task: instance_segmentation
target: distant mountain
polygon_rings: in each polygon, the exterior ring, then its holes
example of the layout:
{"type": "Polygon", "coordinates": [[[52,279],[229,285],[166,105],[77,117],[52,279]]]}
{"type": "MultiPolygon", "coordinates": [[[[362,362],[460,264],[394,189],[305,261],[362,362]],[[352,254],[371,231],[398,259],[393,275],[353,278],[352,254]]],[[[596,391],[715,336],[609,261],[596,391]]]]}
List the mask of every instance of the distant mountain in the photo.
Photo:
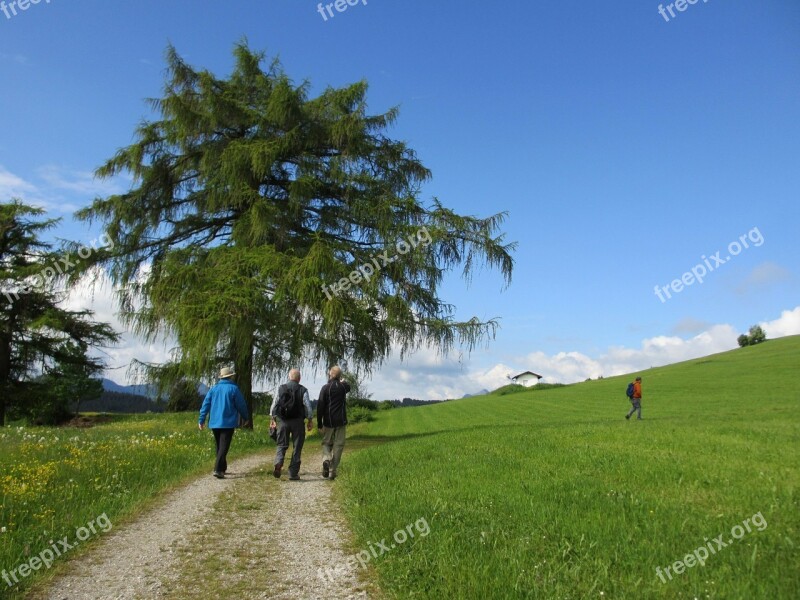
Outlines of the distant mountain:
{"type": "Polygon", "coordinates": [[[477,396],[485,395],[490,393],[488,389],[484,389],[474,394],[466,394],[461,398],[467,398],[477,396]]]}
{"type": "MultiPolygon", "coordinates": [[[[103,388],[106,391],[124,394],[129,394],[139,396],[143,396],[154,400],[157,399],[156,387],[151,384],[127,385],[127,386],[118,384],[110,379],[105,378],[102,380],[103,388]]],[[[209,388],[201,383],[198,387],[198,394],[206,395],[209,388]]]]}
{"type": "Polygon", "coordinates": [[[130,385],[121,385],[109,379],[105,378],[102,381],[104,390],[112,392],[142,396],[153,399],[157,397],[155,386],[150,384],[130,385]]]}

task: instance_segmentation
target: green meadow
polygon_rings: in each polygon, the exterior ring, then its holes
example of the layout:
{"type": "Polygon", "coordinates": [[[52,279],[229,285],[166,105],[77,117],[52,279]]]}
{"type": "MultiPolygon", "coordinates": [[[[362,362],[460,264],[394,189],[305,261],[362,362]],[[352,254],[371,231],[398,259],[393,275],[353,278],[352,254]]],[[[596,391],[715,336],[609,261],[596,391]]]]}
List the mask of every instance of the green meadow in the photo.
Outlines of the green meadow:
{"type": "MultiPolygon", "coordinates": [[[[87,428],[6,427],[0,430],[0,452],[2,456],[0,484],[0,571],[11,571],[52,545],[51,540],[59,540],[67,536],[71,542],[76,541],[76,531],[104,513],[113,527],[134,516],[157,497],[175,486],[204,473],[210,475],[214,459],[214,441],[210,430],[198,431],[196,413],[158,415],[131,415],[112,417],[110,422],[87,428]]],[[[237,430],[229,458],[274,447],[274,443],[266,437],[267,419],[256,417],[255,431],[237,430]]],[[[11,587],[0,578],[0,597],[18,597],[37,580],[51,575],[56,571],[41,567],[11,587]]],[[[99,531],[66,555],[71,558],[104,534],[99,531]]]]}
{"type": "Polygon", "coordinates": [[[371,569],[388,595],[398,598],[725,598],[791,599],[800,597],[800,512],[798,490],[800,479],[800,337],[796,336],[643,372],[643,421],[623,419],[630,405],[623,392],[636,374],[547,389],[501,390],[489,395],[422,407],[377,412],[375,421],[352,426],[343,461],[340,494],[356,535],[354,551],[371,548],[381,541],[396,545],[371,561],[371,569]],[[393,533],[425,518],[430,534],[395,544],[393,533]],[[701,547],[714,549],[702,563],[685,557],[701,547]]]}
{"type": "MultiPolygon", "coordinates": [[[[800,571],[798,489],[800,454],[799,382],[800,336],[642,372],[644,393],[642,422],[622,418],[630,407],[623,390],[636,374],[555,388],[504,388],[488,395],[429,406],[372,412],[376,420],[351,426],[336,492],[354,531],[353,552],[389,548],[370,560],[370,572],[390,598],[800,598],[800,571]],[[703,562],[675,571],[675,563],[710,543],[715,550],[703,562]],[[712,542],[721,535],[722,549],[712,542]]],[[[88,429],[10,427],[0,431],[3,470],[0,477],[0,569],[13,569],[64,535],[74,539],[76,530],[104,513],[115,527],[130,519],[171,488],[210,471],[213,458],[212,434],[197,431],[195,414],[123,416],[88,429]]],[[[262,417],[253,432],[236,432],[231,457],[273,449],[262,417]]],[[[57,571],[41,569],[0,595],[19,598],[32,584],[57,571]]],[[[68,555],[77,555],[103,534],[99,533],[68,555]]]]}

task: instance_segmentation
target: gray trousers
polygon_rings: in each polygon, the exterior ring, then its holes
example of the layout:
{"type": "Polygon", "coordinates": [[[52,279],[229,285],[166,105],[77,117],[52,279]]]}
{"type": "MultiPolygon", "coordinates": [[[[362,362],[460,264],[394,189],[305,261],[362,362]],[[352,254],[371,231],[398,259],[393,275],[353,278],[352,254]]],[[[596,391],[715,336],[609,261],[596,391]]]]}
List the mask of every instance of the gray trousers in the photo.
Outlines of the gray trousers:
{"type": "Polygon", "coordinates": [[[276,417],[277,427],[277,451],[275,460],[275,464],[283,465],[286,453],[289,446],[289,438],[291,437],[293,445],[293,452],[289,468],[290,475],[298,475],[301,462],[301,455],[305,439],[305,433],[304,418],[299,418],[284,420],[276,417]]]}
{"type": "Polygon", "coordinates": [[[322,444],[323,454],[323,461],[330,461],[330,474],[335,477],[340,462],[345,443],[346,429],[345,425],[340,427],[332,428],[326,427],[324,431],[322,444]]]}
{"type": "Polygon", "coordinates": [[[627,416],[630,417],[634,412],[638,411],[637,419],[641,419],[641,399],[637,398],[631,399],[632,407],[627,416]]]}

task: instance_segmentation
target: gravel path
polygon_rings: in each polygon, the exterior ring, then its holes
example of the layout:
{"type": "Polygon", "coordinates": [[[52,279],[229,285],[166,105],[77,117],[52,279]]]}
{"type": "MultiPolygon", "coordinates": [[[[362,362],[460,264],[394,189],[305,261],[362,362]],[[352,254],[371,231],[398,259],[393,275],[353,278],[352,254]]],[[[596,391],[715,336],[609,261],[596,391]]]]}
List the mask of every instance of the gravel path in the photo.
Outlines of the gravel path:
{"type": "Polygon", "coordinates": [[[320,451],[312,446],[304,451],[300,482],[288,481],[285,468],[281,481],[272,477],[272,454],[252,456],[231,461],[227,479],[218,481],[209,475],[167,495],[161,502],[131,523],[112,530],[86,554],[65,566],[64,574],[54,580],[48,588],[29,595],[30,600],[167,599],[201,598],[278,599],[323,598],[327,600],[380,598],[378,591],[362,581],[363,574],[348,556],[349,531],[330,494],[336,483],[323,479],[317,470],[321,463],[320,451]]]}

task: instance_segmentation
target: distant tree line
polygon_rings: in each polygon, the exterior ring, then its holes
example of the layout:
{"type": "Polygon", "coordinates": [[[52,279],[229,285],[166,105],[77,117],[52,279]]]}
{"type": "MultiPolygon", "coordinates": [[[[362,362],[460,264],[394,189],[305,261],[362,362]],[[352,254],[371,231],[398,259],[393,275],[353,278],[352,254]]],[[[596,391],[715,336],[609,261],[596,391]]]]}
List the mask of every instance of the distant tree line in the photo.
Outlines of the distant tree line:
{"type": "Polygon", "coordinates": [[[401,400],[395,400],[387,401],[397,407],[409,407],[427,405],[443,402],[445,402],[448,400],[424,400],[414,399],[406,397],[401,400]]]}
{"type": "Polygon", "coordinates": [[[103,391],[99,398],[90,400],[86,400],[81,403],[81,409],[86,412],[131,413],[143,413],[147,412],[160,413],[165,411],[165,404],[141,395],[119,392],[103,391]]]}

